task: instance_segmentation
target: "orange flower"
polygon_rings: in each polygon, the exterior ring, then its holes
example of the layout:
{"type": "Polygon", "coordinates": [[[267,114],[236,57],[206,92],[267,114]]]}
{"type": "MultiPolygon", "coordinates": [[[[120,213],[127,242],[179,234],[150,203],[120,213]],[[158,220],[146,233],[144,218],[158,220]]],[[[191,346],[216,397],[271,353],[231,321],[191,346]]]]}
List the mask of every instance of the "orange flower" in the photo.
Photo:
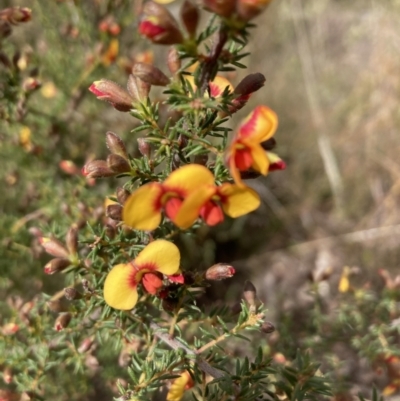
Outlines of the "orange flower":
{"type": "Polygon", "coordinates": [[[180,254],[178,248],[172,243],[165,240],[156,240],[145,247],[134,260],[128,263],[115,265],[108,274],[105,281],[104,288],[104,298],[106,303],[113,308],[121,310],[130,310],[136,305],[138,298],[137,286],[141,283],[147,292],[154,295],[158,293],[162,286],[163,275],[174,275],[178,272],[180,263],[180,254]]]}
{"type": "Polygon", "coordinates": [[[193,381],[190,375],[187,371],[184,371],[181,375],[180,377],[176,378],[173,382],[167,395],[167,401],[180,401],[184,394],[185,390],[192,388],[194,385],[193,381]]]}
{"type": "MultiPolygon", "coordinates": [[[[211,97],[216,99],[221,97],[227,87],[228,89],[228,93],[235,96],[232,100],[228,108],[229,113],[232,114],[241,109],[247,102],[253,92],[257,90],[262,86],[265,79],[263,78],[262,84],[257,83],[259,86],[250,89],[249,93],[241,93],[242,88],[243,90],[243,85],[239,86],[235,89],[228,79],[224,77],[220,76],[216,76],[213,81],[209,82],[209,94],[211,97]],[[240,89],[237,91],[238,87],[240,89]]],[[[196,87],[193,76],[185,76],[185,79],[189,82],[192,87],[193,91],[196,91],[196,87]]],[[[262,74],[251,74],[259,76],[258,75],[263,77],[262,74]]],[[[246,77],[243,81],[247,81],[246,77]]]]}
{"type": "Polygon", "coordinates": [[[260,199],[257,193],[249,187],[243,187],[233,184],[225,183],[220,186],[209,185],[200,187],[186,198],[175,218],[175,224],[184,229],[190,227],[200,215],[207,225],[213,226],[223,221],[224,217],[224,213],[233,218],[241,216],[257,209],[260,204],[260,199]]]}
{"type": "Polygon", "coordinates": [[[272,110],[265,106],[257,106],[246,118],[240,126],[236,135],[232,141],[227,151],[227,163],[234,181],[239,185],[243,186],[240,175],[240,171],[245,171],[251,168],[263,175],[267,175],[269,170],[270,162],[267,154],[260,144],[271,138],[274,134],[277,128],[278,122],[277,115],[272,110]]]}
{"type": "Polygon", "coordinates": [[[214,184],[214,176],[206,167],[195,164],[184,166],[173,172],[170,175],[163,183],[150,183],[143,186],[137,190],[126,200],[123,210],[123,220],[126,225],[135,229],[146,230],[151,231],[158,227],[161,221],[163,209],[168,218],[175,222],[175,218],[185,198],[200,186],[214,184]]]}

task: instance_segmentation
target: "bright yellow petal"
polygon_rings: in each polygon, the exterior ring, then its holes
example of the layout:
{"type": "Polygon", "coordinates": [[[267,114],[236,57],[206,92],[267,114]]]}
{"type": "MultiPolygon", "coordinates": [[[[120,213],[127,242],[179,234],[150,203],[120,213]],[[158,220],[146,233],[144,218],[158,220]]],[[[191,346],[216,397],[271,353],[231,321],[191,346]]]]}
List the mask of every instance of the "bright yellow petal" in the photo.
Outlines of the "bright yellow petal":
{"type": "Polygon", "coordinates": [[[161,207],[158,201],[163,191],[161,185],[157,183],[153,183],[142,186],[133,193],[130,196],[124,204],[122,217],[125,224],[130,227],[141,230],[148,230],[148,231],[156,229],[159,225],[161,221],[161,207]]]}
{"type": "Polygon", "coordinates": [[[204,166],[197,164],[190,164],[182,167],[172,172],[169,177],[165,180],[164,185],[165,188],[173,190],[174,189],[178,189],[182,191],[187,194],[198,188],[202,185],[214,185],[214,177],[210,170],[209,170],[204,166]]]}
{"type": "Polygon", "coordinates": [[[272,110],[266,106],[258,106],[246,117],[239,128],[238,134],[242,137],[251,138],[258,142],[262,142],[267,140],[273,136],[277,128],[278,124],[278,119],[276,113],[272,110]]]}
{"type": "Polygon", "coordinates": [[[115,309],[124,310],[129,310],[133,308],[138,300],[138,295],[134,281],[133,283],[134,270],[131,264],[120,264],[113,267],[112,269],[108,274],[104,284],[104,298],[107,304],[115,309]]]}
{"type": "Polygon", "coordinates": [[[230,217],[235,218],[249,213],[255,210],[259,207],[260,203],[260,198],[256,191],[250,188],[231,184],[224,184],[219,187],[219,192],[223,197],[222,207],[224,212],[230,217]]]}
{"type": "Polygon", "coordinates": [[[197,190],[193,192],[186,198],[174,220],[175,224],[182,229],[186,229],[193,225],[195,221],[198,217],[200,212],[201,207],[216,193],[216,186],[202,186],[197,190]]]}
{"type": "Polygon", "coordinates": [[[168,275],[172,275],[176,273],[179,269],[180,265],[180,254],[179,250],[176,245],[171,242],[164,240],[157,240],[152,242],[143,249],[136,258],[134,262],[136,266],[140,269],[142,266],[147,264],[154,265],[156,270],[164,274],[168,275]]]}
{"type": "Polygon", "coordinates": [[[231,93],[235,90],[234,89],[230,82],[224,77],[220,76],[216,76],[214,80],[213,81],[209,83],[210,91],[210,95],[215,98],[221,96],[227,86],[228,86],[231,93]]]}
{"type": "MultiPolygon", "coordinates": [[[[192,88],[193,92],[196,92],[197,88],[197,87],[194,80],[194,76],[190,75],[184,75],[184,79],[189,83],[192,88]]],[[[194,68],[193,71],[190,72],[194,72],[194,68]]]]}
{"type": "Polygon", "coordinates": [[[168,392],[166,400],[169,401],[180,401],[187,387],[192,387],[191,378],[190,374],[188,372],[184,372],[181,376],[174,380],[168,392]]]}
{"type": "Polygon", "coordinates": [[[259,172],[263,175],[267,175],[269,167],[269,160],[267,156],[266,151],[259,145],[253,145],[251,148],[251,153],[253,158],[253,162],[252,167],[255,170],[259,172]]]}

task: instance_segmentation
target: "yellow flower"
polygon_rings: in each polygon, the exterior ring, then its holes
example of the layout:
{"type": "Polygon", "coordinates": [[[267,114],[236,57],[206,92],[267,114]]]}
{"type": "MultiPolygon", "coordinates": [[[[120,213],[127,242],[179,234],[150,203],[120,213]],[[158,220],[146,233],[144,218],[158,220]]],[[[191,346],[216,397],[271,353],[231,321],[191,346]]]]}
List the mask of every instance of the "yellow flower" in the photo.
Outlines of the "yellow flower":
{"type": "Polygon", "coordinates": [[[185,200],[175,218],[175,224],[182,228],[187,228],[191,226],[199,216],[209,225],[213,226],[223,221],[224,217],[224,213],[233,218],[241,216],[257,209],[260,204],[260,199],[257,193],[250,188],[228,183],[225,183],[220,186],[211,185],[199,187],[196,191],[192,192],[185,200]]]}
{"type": "Polygon", "coordinates": [[[174,380],[168,392],[166,400],[169,401],[180,401],[185,391],[186,390],[194,386],[193,380],[192,379],[190,375],[187,371],[186,371],[181,374],[181,376],[174,380]]]}
{"type": "Polygon", "coordinates": [[[241,124],[236,135],[232,141],[227,151],[227,155],[226,160],[232,176],[237,185],[244,186],[241,179],[240,172],[252,169],[264,175],[267,175],[271,163],[267,153],[260,144],[273,137],[278,125],[277,115],[270,109],[266,106],[258,106],[251,112],[241,124]]]}
{"type": "Polygon", "coordinates": [[[144,230],[155,230],[159,225],[162,218],[162,212],[163,210],[168,218],[175,222],[175,218],[181,206],[184,199],[192,192],[202,185],[210,185],[214,184],[214,176],[206,167],[196,164],[190,164],[182,167],[172,172],[168,178],[162,183],[150,183],[143,186],[136,190],[127,200],[124,205],[123,212],[123,220],[126,225],[135,229],[144,230]]]}
{"type": "Polygon", "coordinates": [[[130,310],[136,305],[138,298],[137,286],[141,283],[144,287],[146,291],[152,294],[156,294],[162,286],[162,275],[173,275],[178,272],[180,263],[180,254],[178,248],[172,243],[165,240],[156,240],[145,247],[138,255],[135,260],[125,264],[119,264],[113,267],[106,277],[104,288],[104,298],[107,304],[115,309],[124,310],[130,310]]]}

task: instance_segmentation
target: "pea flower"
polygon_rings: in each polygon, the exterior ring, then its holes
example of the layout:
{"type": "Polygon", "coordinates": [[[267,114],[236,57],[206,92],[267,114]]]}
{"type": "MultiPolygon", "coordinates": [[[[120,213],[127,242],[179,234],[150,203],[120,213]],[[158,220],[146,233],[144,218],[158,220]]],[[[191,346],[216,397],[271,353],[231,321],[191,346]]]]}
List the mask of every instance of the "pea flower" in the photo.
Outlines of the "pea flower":
{"type": "Polygon", "coordinates": [[[194,385],[193,381],[190,375],[187,371],[184,371],[179,377],[174,380],[168,392],[166,400],[169,401],[180,401],[184,395],[185,391],[193,387],[194,385]]]}
{"type": "MultiPolygon", "coordinates": [[[[227,87],[229,93],[234,96],[228,109],[229,113],[232,114],[241,109],[248,101],[252,93],[260,89],[265,84],[265,77],[260,73],[253,73],[255,74],[250,74],[243,78],[235,89],[229,80],[222,76],[217,75],[213,81],[209,82],[209,93],[212,98],[217,98],[221,97],[227,87]]],[[[195,92],[196,88],[193,76],[186,76],[185,79],[187,79],[195,92]]]]}
{"type": "Polygon", "coordinates": [[[175,218],[185,198],[200,186],[214,184],[214,176],[206,167],[196,164],[190,164],[182,167],[172,172],[168,178],[162,183],[152,183],[146,184],[138,189],[126,200],[123,210],[123,220],[126,225],[135,229],[152,231],[158,227],[162,218],[162,212],[163,210],[168,218],[175,222],[175,218]]]}
{"type": "Polygon", "coordinates": [[[226,160],[228,166],[235,183],[241,186],[245,186],[241,180],[240,171],[245,171],[251,169],[255,170],[263,175],[267,175],[271,163],[267,154],[261,145],[261,143],[273,137],[278,125],[278,121],[276,113],[266,106],[258,106],[246,117],[239,127],[237,134],[233,139],[227,151],[226,160]]]}
{"type": "Polygon", "coordinates": [[[200,216],[208,225],[213,226],[223,221],[224,217],[224,213],[233,218],[239,217],[257,209],[260,204],[260,199],[257,193],[250,188],[228,183],[225,183],[220,186],[210,185],[205,185],[200,187],[186,198],[181,207],[174,220],[175,224],[184,229],[190,227],[195,221],[200,216]]]}
{"type": "Polygon", "coordinates": [[[130,310],[136,305],[138,298],[137,286],[141,283],[147,292],[154,295],[162,288],[162,284],[163,275],[174,276],[178,272],[180,263],[180,254],[177,246],[172,243],[165,240],[156,240],[145,247],[133,261],[125,264],[119,264],[113,267],[106,277],[104,288],[104,298],[107,304],[115,309],[124,310],[130,310]]]}

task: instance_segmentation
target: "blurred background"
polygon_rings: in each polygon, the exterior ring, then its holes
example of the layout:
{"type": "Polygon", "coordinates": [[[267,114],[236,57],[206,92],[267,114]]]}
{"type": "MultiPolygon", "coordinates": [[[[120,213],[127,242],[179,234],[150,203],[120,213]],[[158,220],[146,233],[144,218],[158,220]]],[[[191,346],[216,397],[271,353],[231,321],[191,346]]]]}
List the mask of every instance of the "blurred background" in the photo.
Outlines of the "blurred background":
{"type": "MultiPolygon", "coordinates": [[[[374,383],[389,396],[397,393],[400,369],[387,362],[388,355],[397,357],[399,316],[398,293],[400,222],[399,102],[400,86],[400,1],[354,0],[274,0],[263,15],[256,18],[246,64],[249,68],[228,76],[235,86],[246,73],[262,72],[267,83],[232,120],[231,129],[258,104],[266,104],[279,115],[276,152],[287,162],[287,169],[249,182],[261,195],[264,204],[252,215],[201,233],[201,242],[191,251],[194,262],[206,267],[216,262],[231,262],[239,272],[233,281],[224,285],[228,302],[238,299],[244,280],[252,279],[277,331],[268,338],[260,338],[274,358],[288,360],[294,356],[297,348],[308,349],[335,381],[335,398],[350,399],[360,391],[368,395],[374,383]]],[[[17,295],[28,301],[42,291],[49,293],[64,286],[55,277],[43,277],[42,269],[47,259],[35,241],[35,231],[63,233],[68,224],[93,218],[93,210],[101,209],[105,200],[123,180],[99,180],[91,187],[78,173],[86,160],[106,158],[105,133],[110,130],[122,136],[132,154],[137,154],[136,139],[130,132],[135,126],[135,119],[95,99],[87,89],[94,80],[106,78],[125,86],[130,68],[135,61],[148,60],[166,72],[165,62],[168,48],[152,45],[138,37],[136,16],[140,4],[122,0],[73,1],[31,0],[27,2],[3,0],[2,6],[22,5],[32,8],[32,21],[14,28],[11,34],[1,45],[1,50],[17,66],[18,73],[10,77],[6,63],[0,63],[0,153],[1,200],[0,233],[2,239],[0,273],[0,293],[5,316],[10,316],[8,297],[17,295]],[[42,84],[36,91],[20,91],[27,78],[35,78],[42,84]],[[57,224],[62,215],[63,228],[57,224]]],[[[209,289],[208,302],[221,302],[220,284],[209,289]]],[[[173,10],[179,6],[178,1],[169,6],[173,10]]]]}

